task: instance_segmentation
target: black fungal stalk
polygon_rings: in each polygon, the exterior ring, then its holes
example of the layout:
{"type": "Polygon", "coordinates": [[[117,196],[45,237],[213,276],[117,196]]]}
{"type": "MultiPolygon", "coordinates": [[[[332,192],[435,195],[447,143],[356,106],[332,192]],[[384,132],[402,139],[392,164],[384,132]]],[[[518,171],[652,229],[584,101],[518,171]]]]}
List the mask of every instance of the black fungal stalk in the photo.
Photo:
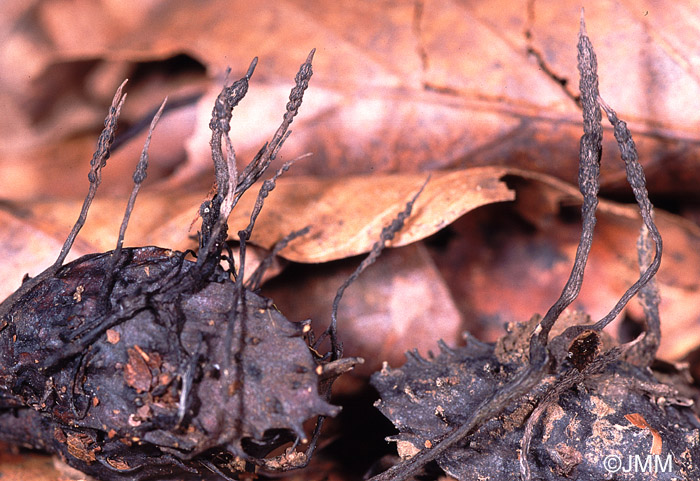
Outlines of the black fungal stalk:
{"type": "MultiPolygon", "coordinates": [[[[493,481],[543,479],[556,481],[609,479],[611,473],[603,462],[607,455],[620,453],[621,459],[643,453],[636,438],[619,439],[620,425],[629,425],[628,413],[641,416],[649,426],[684,426],[673,432],[665,432],[666,443],[674,453],[684,452],[687,458],[676,457],[675,475],[682,471],[685,480],[699,478],[700,443],[686,441],[698,437],[697,423],[687,421],[694,416],[674,387],[657,382],[649,368],[658,347],[660,335],[659,298],[653,278],[661,264],[662,240],[654,220],[641,166],[629,129],[599,96],[596,57],[582,18],[578,46],[578,63],[584,131],[580,144],[579,185],[583,198],[581,235],[571,273],[562,293],[542,319],[533,318],[535,330],[519,329],[505,336],[495,347],[468,339],[467,347],[453,350],[441,344],[439,356],[426,359],[409,352],[407,364],[399,369],[385,368],[372,376],[372,383],[382,396],[376,405],[394,424],[400,433],[388,439],[396,441],[402,461],[369,481],[396,481],[408,479],[434,459],[449,475],[464,481],[486,476],[493,481]],[[549,336],[553,326],[578,295],[592,243],[598,197],[602,141],[601,108],[605,111],[612,125],[644,225],[638,244],[640,276],[605,317],[595,323],[572,326],[551,340],[549,336]],[[646,332],[639,338],[619,346],[606,346],[601,333],[635,294],[639,293],[646,316],[646,332]],[[666,399],[661,392],[671,393],[675,405],[659,412],[655,403],[666,399]],[[611,414],[606,416],[592,408],[597,402],[609,407],[611,414]],[[595,421],[597,428],[592,434],[589,428],[595,421]],[[656,245],[651,259],[651,240],[656,245]],[[548,430],[544,440],[542,429],[548,430]]],[[[616,473],[616,479],[634,479],[635,473],[616,473]]]]}

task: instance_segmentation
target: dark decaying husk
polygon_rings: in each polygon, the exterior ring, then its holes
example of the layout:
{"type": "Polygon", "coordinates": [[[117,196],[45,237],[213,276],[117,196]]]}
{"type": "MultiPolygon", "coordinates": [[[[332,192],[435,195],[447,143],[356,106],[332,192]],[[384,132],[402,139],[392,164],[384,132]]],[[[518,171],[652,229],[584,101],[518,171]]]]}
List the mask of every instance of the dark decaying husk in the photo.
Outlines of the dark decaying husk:
{"type": "MultiPolygon", "coordinates": [[[[557,402],[547,406],[535,426],[530,447],[528,460],[533,479],[551,481],[597,481],[602,479],[641,480],[641,468],[633,468],[637,459],[644,464],[650,454],[649,472],[654,471],[658,480],[700,479],[700,422],[695,411],[688,406],[688,400],[672,398],[674,389],[661,384],[650,371],[619,360],[607,364],[603,371],[589,376],[579,384],[561,394],[557,402]],[[660,436],[662,450],[658,456],[651,456],[654,439],[651,430],[637,427],[625,417],[637,414],[660,436]],[[614,474],[609,463],[621,461],[625,464],[614,474]],[[668,467],[668,471],[654,470],[655,462],[668,467]],[[631,460],[632,471],[623,472],[631,460]]],[[[504,386],[523,365],[520,361],[504,362],[494,353],[494,346],[480,343],[471,338],[465,347],[452,350],[441,344],[440,354],[427,360],[411,353],[406,364],[398,369],[385,368],[372,377],[372,383],[382,398],[376,405],[400,432],[390,439],[396,442],[400,456],[409,458],[466,421],[482,401],[504,386]]],[[[521,479],[520,461],[527,420],[544,395],[557,383],[557,376],[553,374],[545,377],[537,387],[509,406],[499,415],[484,423],[463,442],[457,444],[436,459],[441,468],[458,480],[504,481],[521,479]]]]}
{"type": "Polygon", "coordinates": [[[71,465],[99,477],[106,470],[130,473],[138,467],[142,476],[168,471],[162,464],[181,464],[213,449],[223,449],[241,458],[265,456],[276,445],[304,435],[302,422],[317,415],[335,415],[338,409],[319,398],[317,366],[303,338],[303,325],[286,320],[267,299],[245,291],[244,312],[236,314],[236,287],[223,270],[213,273],[198,292],[182,292],[177,285],[195,263],[184,259],[185,254],[154,247],[123,249],[112,291],[106,298],[104,283],[112,263],[111,253],[85,256],[63,267],[57,274],[29,291],[18,301],[23,307],[12,314],[12,322],[0,332],[2,404],[18,406],[3,413],[3,426],[14,421],[32,426],[26,430],[3,429],[1,436],[21,445],[62,453],[71,465]],[[66,344],[93,335],[97,339],[74,357],[59,359],[66,344]]]}
{"type": "MultiPolygon", "coordinates": [[[[238,173],[228,133],[232,110],[243,97],[258,59],[254,60],[245,76],[222,90],[212,111],[212,156],[216,170],[215,192],[200,208],[202,223],[198,253],[189,254],[157,247],[122,248],[123,236],[139,189],[146,176],[150,136],[163,108],[156,115],[134,176],[134,186],[115,251],[88,255],[63,266],[63,261],[84,221],[109,153],[124,97],[117,91],[91,164],[90,187],[82,212],[55,264],[23,285],[0,305],[0,440],[58,454],[70,465],[101,480],[136,479],[231,479],[248,470],[284,471],[305,466],[315,447],[323,417],[336,415],[340,409],[327,403],[333,378],[352,367],[353,359],[339,360],[340,350],[333,331],[331,353],[323,355],[308,322],[290,323],[269,300],[256,294],[266,262],[244,283],[245,246],[264,201],[288,163],[262,185],[248,227],[239,232],[240,248],[239,270],[221,268],[222,260],[232,261],[226,253],[227,218],[239,197],[261,177],[282,146],[312,74],[313,50],[298,72],[280,128],[244,170],[238,173]],[[304,431],[303,422],[318,419],[310,441],[304,431]],[[272,451],[293,442],[287,450],[272,451]],[[296,450],[308,442],[305,452],[296,450]]],[[[306,229],[282,238],[274,253],[306,229]]]]}

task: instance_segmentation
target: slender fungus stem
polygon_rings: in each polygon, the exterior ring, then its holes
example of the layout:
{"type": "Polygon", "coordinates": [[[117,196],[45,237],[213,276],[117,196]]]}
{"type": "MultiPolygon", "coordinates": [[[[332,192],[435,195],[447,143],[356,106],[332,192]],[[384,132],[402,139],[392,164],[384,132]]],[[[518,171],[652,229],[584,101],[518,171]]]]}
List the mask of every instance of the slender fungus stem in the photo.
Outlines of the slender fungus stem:
{"type": "Polygon", "coordinates": [[[538,384],[545,372],[549,359],[547,348],[548,337],[550,330],[565,308],[577,297],[582,281],[583,273],[592,242],[593,228],[595,224],[595,209],[597,205],[598,179],[602,140],[601,114],[597,104],[598,84],[596,70],[597,65],[592,46],[585,32],[585,25],[582,16],[578,47],[578,64],[581,77],[580,86],[584,120],[584,134],[581,139],[580,152],[579,185],[584,198],[584,203],[582,208],[583,228],[574,264],[569,278],[558,300],[554,303],[531,336],[529,365],[517,373],[514,378],[477,406],[466,421],[439,439],[431,440],[432,448],[422,450],[414,456],[399,463],[378,476],[373,477],[370,481],[394,481],[405,480],[427,463],[433,460],[466,437],[483,422],[499,414],[516,399],[521,397],[538,384]]]}
{"type": "Polygon", "coordinates": [[[226,203],[229,213],[234,204],[233,198],[235,187],[231,190],[231,184],[235,184],[238,175],[235,169],[235,154],[228,135],[233,110],[245,96],[248,90],[250,80],[258,61],[256,56],[251,63],[245,76],[238,80],[228,87],[224,86],[217,98],[214,105],[209,126],[212,132],[210,143],[213,163],[215,168],[215,183],[216,193],[213,198],[202,203],[200,210],[202,221],[198,266],[211,258],[210,254],[217,254],[221,245],[225,239],[226,233],[225,221],[228,217],[228,213],[224,216],[224,222],[220,222],[222,204],[226,203]],[[226,143],[227,156],[225,160],[222,146],[222,142],[226,143]]]}
{"type": "Polygon", "coordinates": [[[614,134],[618,144],[622,159],[625,165],[627,179],[633,191],[640,213],[649,237],[655,242],[655,254],[653,259],[642,273],[639,278],[625,293],[615,306],[606,316],[596,323],[595,328],[600,331],[618,315],[633,296],[644,286],[649,283],[660,267],[663,246],[662,239],[653,218],[653,207],[649,199],[644,172],[639,161],[636,147],[626,123],[618,118],[614,110],[605,103],[602,98],[598,97],[599,104],[605,111],[610,122],[614,127],[614,134]]]}
{"type": "MultiPolygon", "coordinates": [[[[221,149],[221,137],[230,130],[231,111],[243,97],[247,91],[248,81],[257,63],[257,58],[253,60],[245,77],[236,82],[230,87],[223,89],[217,100],[210,124],[212,131],[212,157],[216,171],[217,193],[212,201],[205,201],[199,209],[203,220],[197,265],[200,270],[206,264],[211,264],[213,258],[217,264],[222,245],[226,238],[226,225],[230,212],[237,203],[240,196],[262,176],[291,132],[287,131],[302,104],[303,96],[313,72],[311,64],[315,50],[314,48],[301,66],[295,78],[295,86],[291,91],[282,122],[271,140],[263,146],[256,156],[240,174],[235,169],[235,159],[230,142],[227,138],[228,163],[224,161],[221,149]]],[[[290,167],[290,161],[280,169],[271,181],[267,181],[261,187],[249,227],[242,232],[248,235],[266,197],[275,185],[275,179],[290,167]]]]}
{"type": "Polygon", "coordinates": [[[159,109],[154,116],[149,128],[140,158],[133,175],[133,180],[134,184],[125,212],[118,236],[117,245],[113,254],[114,263],[119,259],[125,234],[131,214],[134,208],[136,198],[138,194],[142,184],[146,178],[148,165],[148,152],[150,145],[152,134],[161,116],[167,101],[167,97],[161,105],[159,109]]]}
{"type": "Polygon", "coordinates": [[[339,342],[337,336],[337,314],[340,302],[346,289],[371,265],[375,262],[386,246],[387,242],[391,241],[395,236],[403,227],[406,219],[410,216],[415,203],[429,181],[429,176],[418,191],[391,223],[391,224],[383,228],[379,239],[373,246],[367,256],[355,270],[344,282],[338,289],[332,305],[331,322],[329,326],[316,342],[313,348],[318,348],[320,344],[326,336],[330,336],[331,344],[331,359],[336,360],[342,357],[342,346],[339,342]]]}
{"type": "MultiPolygon", "coordinates": [[[[652,277],[648,283],[642,287],[639,293],[639,299],[645,314],[645,329],[644,336],[640,343],[636,343],[632,346],[628,355],[629,361],[640,366],[649,366],[654,359],[659,348],[661,336],[659,307],[660,301],[656,278],[652,277]]],[[[640,234],[637,245],[639,269],[641,274],[652,264],[651,252],[651,235],[645,224],[640,230],[640,234]]]]}
{"type": "MultiPolygon", "coordinates": [[[[609,313],[594,324],[572,326],[568,328],[554,340],[552,349],[560,360],[564,358],[565,352],[564,346],[568,345],[571,341],[587,329],[600,331],[616,318],[633,297],[652,281],[660,266],[663,247],[662,238],[654,221],[653,206],[649,200],[644,172],[639,162],[636,147],[626,123],[618,118],[614,111],[599,95],[596,102],[605,111],[609,121],[614,127],[614,132],[625,167],[627,179],[633,191],[648,237],[654,241],[655,249],[654,258],[644,266],[637,281],[629,287],[609,313]]],[[[649,327],[652,333],[660,329],[656,324],[652,305],[649,305],[649,327]]],[[[644,292],[649,302],[655,303],[652,286],[644,292]]],[[[643,253],[648,256],[648,250],[643,253]]]]}
{"type": "Polygon", "coordinates": [[[86,219],[91,204],[95,196],[97,189],[101,182],[101,171],[110,155],[110,148],[113,143],[118,119],[127,94],[122,95],[122,91],[127,81],[126,79],[119,87],[116,92],[107,117],[104,123],[105,127],[98,139],[97,149],[91,161],[91,169],[88,175],[90,184],[89,191],[84,201],[79,217],[66,240],[62,248],[58,257],[53,266],[56,269],[62,265],[86,219]]]}
{"type": "Polygon", "coordinates": [[[118,88],[115,94],[107,116],[104,122],[104,128],[98,139],[96,150],[91,161],[91,167],[88,177],[90,184],[89,190],[84,201],[78,218],[60,251],[59,255],[54,264],[39,275],[24,282],[17,291],[12,294],[0,304],[0,319],[4,319],[8,314],[16,301],[45,279],[52,277],[62,266],[79,232],[85,223],[91,203],[101,182],[101,171],[110,155],[110,149],[113,142],[121,109],[126,97],[122,92],[127,80],[125,80],[118,88]]]}
{"type": "Polygon", "coordinates": [[[577,297],[581,287],[585,268],[592,244],[594,227],[596,223],[595,213],[598,202],[600,163],[602,151],[602,130],[600,109],[598,105],[598,88],[597,59],[590,40],[586,34],[585,23],[582,14],[580,27],[578,47],[578,67],[580,74],[580,89],[583,114],[584,133],[580,141],[579,166],[579,187],[583,196],[582,215],[582,229],[573,267],[568,280],[559,298],[550,308],[540,323],[541,329],[538,334],[537,342],[541,347],[547,344],[549,332],[562,313],[577,297]]]}

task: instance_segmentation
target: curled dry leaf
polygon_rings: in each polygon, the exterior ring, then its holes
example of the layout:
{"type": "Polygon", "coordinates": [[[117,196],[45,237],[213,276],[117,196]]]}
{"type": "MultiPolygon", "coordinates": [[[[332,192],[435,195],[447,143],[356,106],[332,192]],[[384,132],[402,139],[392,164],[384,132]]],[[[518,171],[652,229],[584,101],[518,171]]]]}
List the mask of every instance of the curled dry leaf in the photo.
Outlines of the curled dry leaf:
{"type": "MultiPolygon", "coordinates": [[[[254,231],[250,241],[268,249],[290,232],[309,226],[310,232],[292,243],[280,253],[286,259],[301,262],[323,262],[368,252],[382,229],[426,180],[426,174],[406,174],[345,177],[331,180],[316,178],[283,178],[266,201],[266,208],[260,213],[259,230],[254,231]]],[[[435,172],[417,201],[413,214],[391,245],[404,245],[429,236],[465,213],[482,205],[513,199],[513,194],[499,178],[507,172],[501,168],[473,168],[450,172],[435,172]]],[[[127,234],[126,243],[169,245],[182,250],[193,247],[193,241],[187,236],[202,195],[183,195],[179,192],[151,194],[144,192],[127,234]]],[[[95,202],[96,207],[82,234],[99,250],[109,249],[113,244],[123,209],[122,203],[114,200],[97,198],[95,202]]],[[[36,217],[51,225],[67,224],[78,203],[72,201],[35,203],[32,208],[36,217]]],[[[256,196],[245,193],[231,216],[232,232],[247,224],[256,196]]]]}
{"type": "MultiPolygon", "coordinates": [[[[574,1],[527,5],[510,2],[462,3],[451,1],[432,1],[413,4],[341,7],[326,1],[314,10],[313,21],[318,27],[319,45],[338,45],[338,52],[318,67],[323,74],[323,107],[307,120],[308,124],[289,151],[290,155],[315,152],[318,158],[299,169],[326,175],[372,171],[408,171],[476,165],[508,165],[551,174],[571,182],[575,182],[579,110],[574,101],[577,95],[566,72],[575,72],[575,62],[569,52],[576,28],[560,19],[577,15],[581,5],[574,1]],[[341,36],[342,41],[324,37],[329,31],[341,36]]],[[[693,196],[694,174],[686,174],[683,181],[671,173],[677,169],[692,172],[697,159],[698,96],[700,83],[694,69],[693,35],[679,32],[693,32],[697,13],[676,20],[673,14],[656,14],[661,10],[682,11],[683,5],[633,7],[628,2],[610,2],[591,13],[599,36],[614,39],[601,46],[601,72],[609,74],[601,82],[602,95],[615,99],[637,135],[641,158],[650,174],[651,191],[676,192],[680,187],[693,196]],[[645,46],[645,56],[626,55],[616,46],[623,44],[645,46]],[[662,99],[650,106],[646,98],[662,99]],[[624,88],[614,80],[625,77],[624,88]],[[677,24],[685,25],[688,30],[679,30],[677,24]],[[635,95],[644,90],[649,96],[635,95]]],[[[613,139],[604,141],[602,183],[610,189],[624,189],[624,176],[611,166],[617,150],[613,139]]],[[[271,7],[303,15],[309,4],[290,2],[271,7]]],[[[207,156],[190,155],[189,162],[207,166],[207,156]]],[[[252,123],[257,112],[242,112],[241,122],[252,123]]],[[[282,35],[305,35],[290,29],[282,35]]]]}
{"type": "MultiPolygon", "coordinates": [[[[464,317],[483,339],[495,340],[504,322],[526,319],[533,312],[543,312],[567,273],[577,242],[577,224],[570,219],[581,199],[576,187],[546,175],[518,169],[474,168],[457,171],[434,173],[405,228],[392,245],[404,245],[432,234],[477,207],[516,198],[516,203],[497,206],[458,221],[452,229],[460,235],[451,239],[446,250],[434,255],[464,317]]],[[[280,256],[299,262],[322,262],[368,252],[381,227],[425,180],[422,174],[340,178],[332,181],[315,178],[282,178],[260,216],[259,230],[253,233],[252,242],[268,248],[291,231],[310,225],[312,232],[294,241],[280,256]]],[[[700,229],[679,217],[656,210],[659,226],[666,240],[667,256],[657,277],[664,301],[661,305],[664,335],[660,356],[670,360],[679,359],[700,344],[700,334],[693,336],[700,310],[695,279],[700,268],[700,229]]],[[[586,283],[575,307],[596,316],[637,276],[635,256],[624,248],[637,236],[638,216],[633,207],[601,200],[597,235],[589,268],[601,282],[586,283]]],[[[172,245],[182,250],[194,246],[187,234],[199,196],[143,193],[127,234],[127,243],[172,245]]],[[[108,250],[113,244],[123,203],[97,198],[82,238],[93,244],[92,250],[108,250]]],[[[32,222],[49,232],[63,232],[77,207],[72,201],[35,203],[31,209],[35,216],[32,222]]],[[[255,198],[244,194],[232,216],[233,225],[244,225],[255,198]]],[[[5,290],[10,293],[30,266],[14,265],[5,290]]],[[[626,312],[638,320],[641,310],[632,302],[626,312]]],[[[22,219],[14,219],[6,226],[24,226],[22,219]]],[[[14,243],[27,243],[15,234],[14,243]]]]}
{"type": "MultiPolygon", "coordinates": [[[[316,180],[298,183],[291,178],[287,197],[277,196],[277,206],[269,217],[261,217],[261,224],[266,226],[258,242],[265,245],[305,225],[312,226],[309,234],[291,245],[282,255],[287,259],[300,262],[322,262],[368,252],[376,240],[383,226],[387,225],[395,214],[425,182],[425,174],[407,174],[341,178],[336,180],[316,180]],[[289,201],[298,208],[293,211],[287,208],[289,201]]],[[[469,211],[483,205],[513,199],[513,194],[500,179],[505,170],[498,168],[474,168],[457,171],[434,173],[416,203],[412,215],[407,221],[405,227],[390,245],[399,246],[414,242],[434,233],[469,211]]]]}
{"type": "MultiPolygon", "coordinates": [[[[566,219],[581,199],[575,187],[551,177],[517,169],[477,168],[434,174],[417,203],[414,214],[393,244],[398,246],[428,236],[478,206],[511,199],[515,193],[518,201],[511,207],[507,205],[463,219],[452,228],[461,234],[449,242],[448,250],[435,256],[469,326],[478,325],[481,338],[495,340],[503,322],[525,319],[533,312],[542,312],[564,277],[575,249],[577,225],[566,219]],[[496,222],[488,216],[511,220],[508,227],[479,228],[496,222]],[[500,180],[505,177],[514,192],[500,180]],[[527,286],[528,296],[521,295],[527,286]]],[[[319,262],[356,255],[368,251],[382,226],[424,180],[422,174],[343,178],[333,181],[310,178],[282,178],[261,215],[260,229],[251,240],[267,248],[293,230],[312,225],[311,233],[294,241],[281,255],[287,259],[304,262],[319,262]]],[[[700,230],[692,223],[657,210],[659,226],[666,239],[667,256],[658,276],[664,301],[661,306],[664,334],[660,355],[666,359],[678,359],[700,344],[700,336],[692,335],[700,307],[694,280],[700,270],[700,230]]],[[[601,313],[636,275],[636,260],[624,248],[637,236],[638,218],[632,207],[601,200],[599,230],[589,268],[603,281],[585,285],[576,307],[594,315],[601,313]]],[[[194,246],[187,233],[199,196],[151,194],[144,191],[127,234],[127,243],[173,245],[182,250],[194,246]]],[[[35,245],[21,232],[33,228],[50,232],[64,232],[77,207],[72,201],[38,203],[32,206],[32,223],[9,215],[2,231],[13,240],[4,245],[35,245]]],[[[111,248],[123,206],[121,202],[98,198],[82,235],[97,251],[111,248]]],[[[7,293],[15,289],[23,273],[37,268],[20,263],[27,257],[12,255],[11,270],[2,285],[7,293]]],[[[255,199],[244,194],[232,216],[233,225],[243,225],[255,199]]],[[[627,311],[637,319],[641,310],[632,302],[627,311]]]]}

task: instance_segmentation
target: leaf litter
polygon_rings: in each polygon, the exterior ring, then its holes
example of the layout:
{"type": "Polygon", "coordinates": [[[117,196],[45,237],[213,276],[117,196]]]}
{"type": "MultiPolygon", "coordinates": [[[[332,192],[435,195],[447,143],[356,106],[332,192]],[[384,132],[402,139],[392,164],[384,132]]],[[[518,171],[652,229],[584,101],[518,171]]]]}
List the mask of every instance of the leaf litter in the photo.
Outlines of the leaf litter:
{"type": "MultiPolygon", "coordinates": [[[[129,2],[129,16],[105,1],[92,5],[52,2],[27,6],[18,27],[9,31],[0,61],[6,74],[0,93],[9,115],[0,128],[2,177],[14,180],[2,193],[12,199],[46,195],[72,196],[78,189],[69,173],[91,151],[93,134],[83,130],[101,120],[101,107],[111,96],[113,86],[132,70],[183,56],[204,67],[209,78],[222,75],[227,63],[247,61],[245,52],[254,50],[280,73],[297,68],[288,60],[310,43],[327,46],[333,55],[320,55],[316,63],[323,76],[305,107],[307,115],[285,149],[291,157],[314,151],[315,158],[298,166],[293,173],[331,177],[370,172],[411,172],[482,165],[507,165],[547,173],[574,184],[578,111],[574,102],[540,67],[528,50],[534,50],[560,78],[575,70],[568,53],[575,28],[563,20],[579,9],[578,2],[567,0],[553,4],[498,2],[410,2],[405,4],[336,6],[332,1],[315,4],[299,0],[268,1],[260,5],[237,4],[237,15],[220,15],[227,2],[218,0],[195,6],[187,2],[129,2]],[[27,119],[26,105],[38,98],[54,103],[65,97],[55,95],[57,89],[71,93],[55,109],[36,109],[46,117],[37,120],[27,119]],[[24,143],[41,144],[58,139],[65,143],[59,148],[12,151],[24,143]],[[231,50],[228,33],[240,32],[236,49],[231,50]],[[299,22],[269,22],[269,18],[297,18],[299,22]],[[32,169],[35,182],[29,183],[23,169],[32,169]],[[26,158],[36,159],[34,168],[23,164],[26,158]],[[418,55],[419,47],[427,53],[425,64],[418,55]]],[[[687,0],[641,8],[619,1],[597,6],[593,15],[602,37],[619,38],[624,45],[646,45],[643,56],[627,55],[612,42],[601,45],[605,70],[615,72],[604,86],[633,126],[653,193],[696,195],[698,85],[693,56],[695,12],[687,0]],[[653,90],[654,105],[630,93],[653,90]],[[625,89],[614,81],[623,74],[628,81],[625,89]]],[[[241,104],[231,136],[242,158],[250,158],[268,134],[257,127],[272,124],[271,116],[286,93],[279,74],[265,77],[249,105],[241,104]],[[243,126],[256,126],[253,134],[243,126]]],[[[166,164],[179,156],[177,165],[196,164],[198,170],[209,169],[208,134],[197,138],[199,155],[185,155],[183,144],[193,140],[191,131],[173,129],[167,147],[179,144],[178,154],[160,156],[166,164]]],[[[201,100],[201,115],[191,105],[163,115],[161,133],[171,114],[190,129],[206,123],[213,97],[201,100]]],[[[603,164],[600,180],[607,192],[624,192],[624,175],[603,164]]],[[[144,87],[143,106],[157,106],[162,88],[144,87]]],[[[201,95],[207,80],[199,69],[197,94],[201,95]]],[[[159,168],[154,151],[151,179],[155,179],[159,168]]],[[[126,175],[118,175],[119,188],[129,188],[126,175]]],[[[613,138],[605,143],[605,152],[613,153],[613,138]]],[[[7,13],[9,27],[16,17],[7,13]]],[[[171,173],[172,164],[160,173],[171,173]]]]}
{"type": "MultiPolygon", "coordinates": [[[[290,261],[312,263],[325,262],[369,252],[384,225],[390,222],[395,212],[425,181],[425,174],[354,176],[336,179],[288,178],[276,187],[275,194],[266,201],[266,209],[260,213],[260,224],[252,234],[250,241],[269,250],[283,235],[310,225],[310,233],[279,253],[290,261]],[[375,200],[371,203],[365,202],[369,197],[375,200]]],[[[498,167],[482,167],[434,173],[416,203],[410,225],[397,235],[391,246],[406,245],[431,235],[471,210],[490,203],[513,200],[515,195],[500,179],[508,170],[498,167]]],[[[193,219],[191,212],[198,204],[200,194],[163,193],[143,195],[139,204],[152,215],[135,216],[130,225],[131,236],[143,243],[169,245],[182,250],[195,247],[187,234],[193,219]]],[[[107,250],[120,223],[119,207],[112,198],[96,199],[95,221],[85,227],[84,236],[92,241],[96,249],[107,250]]],[[[80,205],[75,201],[26,203],[27,208],[52,229],[57,229],[69,213],[80,205]]],[[[257,198],[249,192],[242,195],[230,219],[230,225],[246,225],[257,198]]],[[[237,241],[237,232],[229,237],[237,241]]]]}

